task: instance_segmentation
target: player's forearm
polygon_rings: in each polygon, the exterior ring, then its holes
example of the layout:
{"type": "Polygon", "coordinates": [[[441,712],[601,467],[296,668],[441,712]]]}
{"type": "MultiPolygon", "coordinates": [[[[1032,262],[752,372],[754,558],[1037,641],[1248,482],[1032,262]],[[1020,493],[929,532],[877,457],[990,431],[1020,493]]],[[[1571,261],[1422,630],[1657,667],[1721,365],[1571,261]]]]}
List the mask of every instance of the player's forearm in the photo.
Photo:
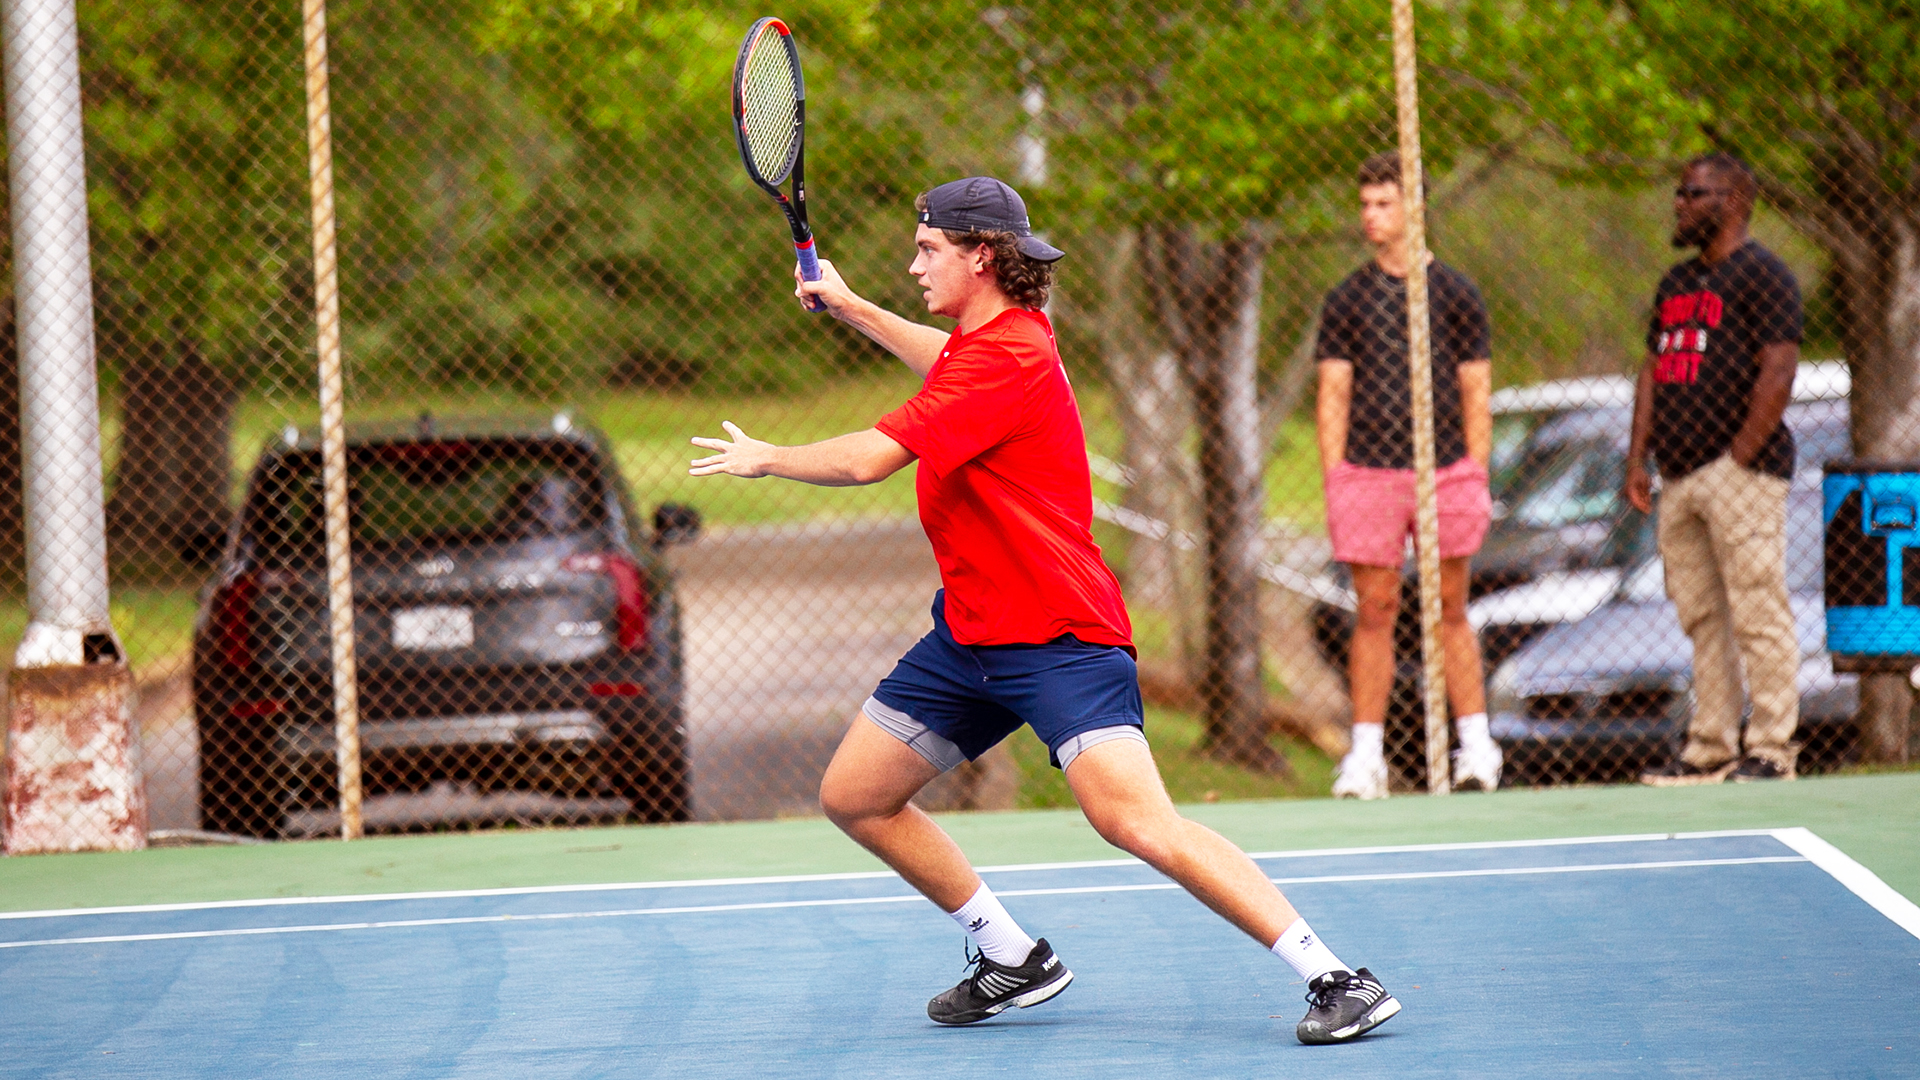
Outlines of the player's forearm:
{"type": "Polygon", "coordinates": [[[1467,454],[1484,468],[1490,464],[1492,431],[1492,417],[1490,409],[1491,385],[1491,361],[1484,359],[1461,364],[1458,369],[1464,438],[1467,454]]]}
{"type": "Polygon", "coordinates": [[[1350,370],[1341,371],[1331,363],[1323,362],[1320,366],[1320,375],[1316,403],[1316,430],[1323,474],[1329,472],[1344,459],[1349,428],[1350,398],[1351,391],[1350,370]]]}
{"type": "Polygon", "coordinates": [[[883,480],[912,460],[912,455],[874,430],[840,436],[812,444],[772,447],[765,465],[767,475],[828,487],[867,485],[883,480]],[[875,436],[886,441],[884,445],[877,444],[875,436]]]}
{"type": "Polygon", "coordinates": [[[842,321],[858,330],[898,358],[917,374],[923,377],[931,370],[948,338],[948,334],[936,328],[912,322],[863,299],[859,299],[836,312],[842,321]]]}
{"type": "Polygon", "coordinates": [[[1654,357],[1649,355],[1643,362],[1636,384],[1629,449],[1627,459],[1629,466],[1644,466],[1647,458],[1650,435],[1652,411],[1654,357]]]}
{"type": "Polygon", "coordinates": [[[1731,448],[1740,464],[1751,465],[1777,427],[1791,398],[1793,381],[1797,370],[1798,346],[1791,342],[1766,346],[1760,353],[1760,370],[1752,390],[1747,418],[1736,434],[1731,448]]]}

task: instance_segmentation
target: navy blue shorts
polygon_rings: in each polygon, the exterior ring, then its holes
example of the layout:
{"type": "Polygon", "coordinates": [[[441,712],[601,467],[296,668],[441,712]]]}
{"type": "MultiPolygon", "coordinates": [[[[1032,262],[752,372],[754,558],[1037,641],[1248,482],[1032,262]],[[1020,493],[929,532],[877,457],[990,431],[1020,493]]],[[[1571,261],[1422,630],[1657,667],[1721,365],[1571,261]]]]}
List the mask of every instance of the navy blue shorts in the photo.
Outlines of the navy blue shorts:
{"type": "Polygon", "coordinates": [[[1135,660],[1121,647],[1083,642],[1069,634],[1042,645],[963,646],[954,640],[944,617],[944,590],[939,590],[933,604],[934,629],[917,643],[875,689],[873,697],[889,708],[906,714],[956,746],[971,761],[1027,723],[1048,747],[1056,768],[1061,745],[1078,735],[1098,729],[1124,726],[1145,727],[1135,660]]]}

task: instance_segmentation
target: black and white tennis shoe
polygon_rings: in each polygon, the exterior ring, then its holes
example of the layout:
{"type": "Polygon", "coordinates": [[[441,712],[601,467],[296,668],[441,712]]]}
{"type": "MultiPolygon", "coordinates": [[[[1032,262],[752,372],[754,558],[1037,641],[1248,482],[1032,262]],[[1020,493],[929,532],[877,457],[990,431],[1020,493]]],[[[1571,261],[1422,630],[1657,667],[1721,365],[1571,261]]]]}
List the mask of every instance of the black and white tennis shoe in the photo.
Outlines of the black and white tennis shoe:
{"type": "Polygon", "coordinates": [[[962,1025],[980,1022],[1012,1007],[1026,1008],[1045,1002],[1067,988],[1074,977],[1043,938],[1039,940],[1024,962],[1018,966],[1005,966],[969,949],[968,962],[973,969],[959,984],[931,999],[927,1009],[929,1018],[943,1025],[962,1025]]]}
{"type": "Polygon", "coordinates": [[[1321,975],[1310,981],[1306,999],[1311,1007],[1296,1029],[1297,1038],[1305,1044],[1328,1044],[1346,1041],[1364,1034],[1398,1013],[1402,1006],[1364,966],[1355,972],[1335,971],[1321,975]]]}

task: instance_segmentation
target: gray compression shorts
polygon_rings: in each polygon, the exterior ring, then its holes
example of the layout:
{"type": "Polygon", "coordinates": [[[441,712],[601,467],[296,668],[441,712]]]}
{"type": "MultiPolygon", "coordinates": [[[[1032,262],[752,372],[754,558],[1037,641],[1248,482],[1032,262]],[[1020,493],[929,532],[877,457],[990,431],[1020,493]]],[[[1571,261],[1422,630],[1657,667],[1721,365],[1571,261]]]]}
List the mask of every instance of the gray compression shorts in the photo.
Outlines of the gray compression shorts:
{"type": "MultiPolygon", "coordinates": [[[[871,697],[862,706],[862,714],[872,722],[904,743],[944,774],[968,760],[959,747],[907,714],[892,708],[871,697]]],[[[1133,723],[1093,729],[1071,736],[1053,751],[1063,772],[1079,754],[1096,745],[1110,741],[1128,739],[1148,745],[1141,728],[1133,723]]]]}

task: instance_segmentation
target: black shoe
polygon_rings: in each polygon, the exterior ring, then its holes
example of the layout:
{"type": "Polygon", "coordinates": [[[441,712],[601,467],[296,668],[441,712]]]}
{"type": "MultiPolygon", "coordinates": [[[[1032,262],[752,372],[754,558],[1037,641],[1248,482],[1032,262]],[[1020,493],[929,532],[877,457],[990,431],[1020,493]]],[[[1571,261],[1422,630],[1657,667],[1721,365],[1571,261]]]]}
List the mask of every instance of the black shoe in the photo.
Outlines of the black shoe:
{"type": "Polygon", "coordinates": [[[1364,967],[1355,972],[1337,971],[1324,974],[1311,981],[1306,999],[1311,1008],[1296,1028],[1297,1039],[1305,1044],[1328,1044],[1346,1041],[1364,1034],[1398,1013],[1402,1007],[1364,967]]]}
{"type": "Polygon", "coordinates": [[[1663,765],[1646,770],[1641,774],[1640,782],[1645,785],[1661,787],[1685,786],[1718,783],[1722,782],[1734,766],[1733,761],[1709,768],[1701,768],[1676,757],[1663,765]]]}
{"type": "Polygon", "coordinates": [[[963,1025],[979,1022],[1012,1007],[1026,1008],[1045,1002],[1067,988],[1074,977],[1043,938],[1039,940],[1023,964],[1016,967],[1004,966],[968,949],[968,961],[974,970],[957,985],[931,999],[927,1008],[929,1018],[943,1025],[963,1025]]]}
{"type": "Polygon", "coordinates": [[[1773,780],[1795,780],[1795,772],[1790,769],[1784,769],[1767,759],[1755,756],[1748,756],[1733,769],[1728,778],[1733,782],[1738,783],[1773,780]]]}

